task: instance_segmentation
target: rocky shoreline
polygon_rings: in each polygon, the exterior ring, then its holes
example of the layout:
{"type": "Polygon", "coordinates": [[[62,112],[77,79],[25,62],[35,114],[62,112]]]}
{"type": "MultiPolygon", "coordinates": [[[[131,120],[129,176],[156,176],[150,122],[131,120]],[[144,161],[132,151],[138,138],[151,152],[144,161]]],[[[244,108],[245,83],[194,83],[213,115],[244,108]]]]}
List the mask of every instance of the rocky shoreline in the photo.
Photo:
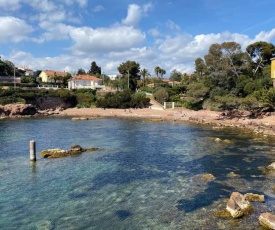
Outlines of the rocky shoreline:
{"type": "Polygon", "coordinates": [[[4,106],[0,106],[0,119],[11,118],[41,116],[71,117],[75,120],[83,120],[99,118],[112,118],[116,117],[121,118],[126,118],[145,119],[149,121],[171,121],[188,122],[196,124],[210,125],[214,129],[223,129],[227,128],[232,129],[237,129],[245,131],[268,138],[275,138],[275,114],[269,113],[260,118],[250,118],[249,113],[245,112],[239,113],[238,116],[227,116],[226,112],[219,112],[203,110],[198,111],[194,111],[186,109],[169,109],[165,110],[141,109],[111,109],[89,108],[76,108],[62,109],[62,108],[42,110],[37,110],[32,104],[9,104],[4,106]]]}
{"type": "Polygon", "coordinates": [[[203,110],[199,111],[194,111],[186,109],[171,109],[163,110],[141,109],[132,110],[114,109],[104,109],[106,110],[95,108],[91,109],[85,108],[71,108],[62,111],[56,116],[66,116],[71,117],[75,120],[83,120],[99,118],[112,118],[116,117],[121,118],[127,118],[144,119],[155,122],[160,121],[170,121],[187,122],[195,124],[199,124],[208,125],[215,129],[233,129],[248,132],[252,134],[260,136],[264,138],[275,138],[275,114],[268,114],[260,118],[251,118],[248,116],[243,116],[230,118],[226,116],[223,116],[224,112],[219,112],[203,110]]]}

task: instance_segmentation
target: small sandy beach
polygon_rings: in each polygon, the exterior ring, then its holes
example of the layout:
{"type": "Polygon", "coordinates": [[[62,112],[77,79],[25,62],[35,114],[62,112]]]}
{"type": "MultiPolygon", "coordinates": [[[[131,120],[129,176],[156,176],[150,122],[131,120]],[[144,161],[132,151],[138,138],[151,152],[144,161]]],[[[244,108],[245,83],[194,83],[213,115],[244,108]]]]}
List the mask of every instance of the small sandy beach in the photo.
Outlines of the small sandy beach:
{"type": "Polygon", "coordinates": [[[82,118],[86,119],[97,117],[110,117],[129,118],[161,120],[178,121],[189,122],[201,124],[206,124],[211,125],[215,128],[220,127],[220,128],[227,127],[235,128],[248,129],[254,133],[259,134],[271,136],[275,136],[275,115],[267,116],[260,119],[249,119],[245,117],[229,119],[220,119],[221,112],[209,111],[206,110],[194,111],[186,109],[176,109],[158,110],[146,108],[147,109],[111,109],[89,108],[71,108],[59,112],[58,116],[66,116],[78,118],[82,118]]]}

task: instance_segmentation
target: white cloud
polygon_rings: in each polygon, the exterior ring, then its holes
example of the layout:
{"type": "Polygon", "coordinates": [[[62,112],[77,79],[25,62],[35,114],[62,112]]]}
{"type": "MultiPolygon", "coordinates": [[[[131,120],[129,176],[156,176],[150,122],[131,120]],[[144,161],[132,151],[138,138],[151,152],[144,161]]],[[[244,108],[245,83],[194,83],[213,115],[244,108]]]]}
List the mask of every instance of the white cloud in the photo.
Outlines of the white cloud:
{"type": "Polygon", "coordinates": [[[143,5],[142,8],[145,13],[149,11],[153,8],[153,4],[150,2],[148,3],[143,5]]]}
{"type": "Polygon", "coordinates": [[[96,13],[106,10],[105,9],[102,5],[98,5],[94,8],[93,9],[92,11],[96,13]]]}
{"type": "Polygon", "coordinates": [[[128,10],[126,18],[122,20],[122,22],[124,25],[131,26],[137,26],[141,19],[143,15],[145,15],[148,11],[152,9],[153,7],[152,3],[148,3],[141,6],[136,4],[131,4],[128,6],[128,10]]]}
{"type": "Polygon", "coordinates": [[[88,0],[76,0],[76,1],[79,5],[81,7],[86,7],[88,3],[88,0]]]}
{"type": "Polygon", "coordinates": [[[164,35],[156,28],[152,28],[154,29],[150,29],[148,32],[151,36],[155,37],[159,37],[164,35]]]}
{"type": "Polygon", "coordinates": [[[171,30],[174,31],[180,31],[181,30],[180,26],[173,22],[174,21],[168,20],[166,23],[166,27],[171,30]]]}
{"type": "Polygon", "coordinates": [[[15,11],[19,9],[20,9],[21,5],[20,4],[20,0],[1,0],[0,3],[0,9],[3,10],[15,11]]]}
{"type": "Polygon", "coordinates": [[[0,17],[0,42],[8,42],[6,41],[18,42],[27,39],[28,34],[32,32],[33,30],[31,26],[29,25],[24,21],[18,18],[12,17],[0,17]]]}
{"type": "Polygon", "coordinates": [[[52,40],[64,40],[69,39],[69,34],[72,27],[61,23],[55,23],[44,21],[39,24],[40,28],[41,28],[46,31],[45,32],[41,34],[39,38],[32,40],[35,42],[41,43],[52,40]]]}
{"type": "Polygon", "coordinates": [[[265,31],[260,32],[259,34],[255,36],[255,40],[259,41],[263,41],[270,42],[275,39],[275,29],[271,29],[273,30],[267,32],[265,31]]]}
{"type": "Polygon", "coordinates": [[[191,42],[193,38],[192,37],[191,35],[181,35],[171,38],[169,38],[163,41],[162,44],[159,45],[159,49],[162,53],[169,54],[175,54],[189,43],[191,42]]]}
{"type": "Polygon", "coordinates": [[[70,35],[75,44],[72,48],[72,52],[80,54],[87,54],[91,52],[96,53],[102,52],[123,51],[139,44],[145,39],[145,35],[139,30],[132,27],[120,26],[115,26],[117,27],[105,28],[93,29],[88,27],[76,28],[71,28],[70,35]]]}
{"type": "Polygon", "coordinates": [[[88,2],[88,0],[59,0],[59,1],[68,5],[71,6],[75,3],[81,7],[82,8],[87,6],[88,2]]]}
{"type": "Polygon", "coordinates": [[[53,23],[65,21],[63,20],[67,19],[67,16],[65,11],[53,11],[50,13],[50,17],[49,18],[49,13],[43,13],[39,14],[39,21],[42,22],[53,22],[53,23]]]}
{"type": "Polygon", "coordinates": [[[47,0],[25,0],[26,2],[27,3],[36,10],[40,12],[50,12],[55,10],[58,9],[58,6],[51,1],[47,0]]]}
{"type": "Polygon", "coordinates": [[[127,16],[126,18],[122,20],[122,23],[128,26],[136,26],[139,22],[141,18],[142,14],[142,10],[140,6],[135,4],[130,4],[128,7],[128,11],[127,16]]]}

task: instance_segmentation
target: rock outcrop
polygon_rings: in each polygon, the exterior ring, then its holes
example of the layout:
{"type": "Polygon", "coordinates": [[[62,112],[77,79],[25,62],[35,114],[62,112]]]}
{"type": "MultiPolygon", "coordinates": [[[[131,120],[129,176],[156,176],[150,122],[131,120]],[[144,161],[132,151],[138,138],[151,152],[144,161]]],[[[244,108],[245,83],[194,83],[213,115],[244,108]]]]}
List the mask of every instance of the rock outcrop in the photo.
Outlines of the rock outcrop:
{"type": "Polygon", "coordinates": [[[94,147],[90,148],[83,148],[79,145],[74,145],[68,150],[63,150],[58,148],[52,149],[50,149],[44,150],[40,153],[41,157],[46,158],[58,158],[75,155],[81,154],[81,153],[89,151],[95,151],[99,149],[99,148],[94,147]]]}
{"type": "Polygon", "coordinates": [[[33,105],[29,104],[9,104],[5,105],[0,105],[0,115],[1,117],[14,116],[20,116],[31,115],[35,115],[37,111],[35,107],[33,105]]]}

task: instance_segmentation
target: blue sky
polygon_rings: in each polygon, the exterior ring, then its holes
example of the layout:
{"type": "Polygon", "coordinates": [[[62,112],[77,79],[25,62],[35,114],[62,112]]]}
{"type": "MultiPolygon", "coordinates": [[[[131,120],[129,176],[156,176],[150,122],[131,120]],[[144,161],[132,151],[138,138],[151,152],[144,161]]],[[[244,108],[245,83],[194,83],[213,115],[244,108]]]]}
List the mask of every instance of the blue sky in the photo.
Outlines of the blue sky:
{"type": "Polygon", "coordinates": [[[172,70],[176,69],[184,73],[190,73],[194,71],[194,62],[196,58],[204,56],[208,51],[209,46],[214,43],[221,43],[225,41],[235,41],[241,44],[243,51],[249,44],[259,41],[266,41],[275,44],[275,0],[176,0],[172,1],[156,0],[149,1],[143,0],[12,0],[0,0],[0,55],[3,59],[12,61],[17,66],[26,66],[32,69],[66,71],[73,73],[80,68],[88,70],[92,61],[96,61],[105,74],[117,74],[117,67],[123,62],[130,60],[140,63],[142,68],[147,68],[154,76],[154,67],[159,66],[167,71],[166,78],[172,70]]]}

